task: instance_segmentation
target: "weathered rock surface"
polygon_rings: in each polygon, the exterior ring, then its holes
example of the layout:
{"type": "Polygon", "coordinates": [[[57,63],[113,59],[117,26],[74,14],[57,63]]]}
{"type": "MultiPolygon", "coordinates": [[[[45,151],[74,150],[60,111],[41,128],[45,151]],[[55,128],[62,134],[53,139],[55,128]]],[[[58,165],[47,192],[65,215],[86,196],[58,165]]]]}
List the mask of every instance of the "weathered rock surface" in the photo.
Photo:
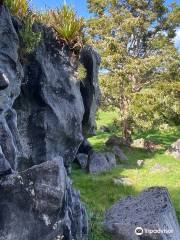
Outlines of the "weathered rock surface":
{"type": "MultiPolygon", "coordinates": [[[[68,167],[75,157],[78,150],[79,146],[83,140],[82,129],[82,123],[84,112],[84,107],[80,90],[79,82],[75,79],[75,71],[76,65],[71,59],[70,52],[57,45],[51,32],[45,28],[41,30],[44,36],[43,40],[37,49],[36,54],[30,57],[28,63],[24,66],[25,78],[23,81],[22,92],[15,102],[14,107],[17,113],[18,127],[21,138],[20,140],[23,154],[22,158],[27,162],[29,160],[31,165],[42,163],[44,161],[53,159],[57,155],[61,155],[64,159],[66,168],[68,167]]],[[[24,163],[19,163],[20,168],[24,168],[24,163]]]]}
{"type": "Polygon", "coordinates": [[[128,178],[129,177],[125,177],[121,176],[123,177],[116,177],[112,179],[113,183],[116,185],[120,185],[129,186],[133,185],[133,183],[132,179],[128,178]]]}
{"type": "Polygon", "coordinates": [[[104,224],[105,230],[112,234],[114,240],[172,240],[180,240],[180,229],[176,215],[175,211],[172,205],[169,194],[166,188],[157,187],[153,187],[148,189],[141,192],[139,196],[135,197],[130,196],[122,199],[116,203],[109,209],[106,211],[105,216],[104,224]],[[139,236],[135,234],[135,229],[138,227],[142,228],[143,234],[139,236]],[[160,232],[154,232],[148,233],[147,230],[159,230],[166,231],[166,233],[160,232]]]}
{"type": "Polygon", "coordinates": [[[77,153],[76,159],[79,164],[80,165],[82,169],[86,169],[86,168],[88,164],[88,155],[83,153],[79,153],[78,155],[77,153]]]}
{"type": "Polygon", "coordinates": [[[6,159],[2,151],[1,146],[0,148],[0,177],[4,175],[10,174],[12,171],[11,167],[9,163],[6,159]]]}
{"type": "Polygon", "coordinates": [[[86,213],[84,205],[80,202],[78,193],[73,190],[71,185],[70,180],[67,176],[64,166],[62,158],[57,158],[56,160],[47,162],[33,167],[23,172],[9,175],[0,180],[0,240],[57,240],[58,238],[68,240],[83,240],[87,239],[88,226],[86,213]]]}
{"type": "Polygon", "coordinates": [[[111,170],[112,168],[116,166],[116,162],[115,155],[111,153],[106,153],[94,152],[89,155],[88,164],[88,171],[91,173],[99,173],[111,170]]]}
{"type": "MultiPolygon", "coordinates": [[[[76,78],[76,71],[78,64],[78,58],[73,55],[69,48],[59,43],[50,29],[44,26],[35,26],[42,34],[42,40],[34,54],[31,55],[20,64],[18,55],[19,45],[19,40],[15,29],[12,23],[11,18],[6,8],[1,7],[0,18],[0,76],[3,82],[9,80],[9,85],[5,90],[0,92],[0,127],[1,131],[0,136],[0,145],[5,157],[9,162],[12,168],[18,170],[22,170],[45,161],[50,160],[59,155],[63,157],[65,165],[67,168],[75,158],[80,145],[83,140],[83,126],[90,132],[94,131],[95,125],[95,112],[97,108],[100,93],[98,83],[98,70],[100,62],[100,56],[89,46],[85,47],[82,53],[81,60],[87,70],[87,78],[81,87],[76,78]]],[[[2,81],[2,89],[8,86],[4,85],[2,81]]]]}
{"type": "Polygon", "coordinates": [[[166,152],[166,153],[171,155],[175,157],[176,158],[180,158],[180,139],[179,139],[175,142],[174,142],[166,152]]]}
{"type": "Polygon", "coordinates": [[[84,207],[80,201],[79,195],[72,188],[66,170],[75,158],[80,145],[84,141],[83,126],[90,132],[94,132],[95,124],[95,113],[99,100],[98,73],[100,59],[97,53],[89,46],[83,50],[81,60],[87,70],[87,78],[83,87],[76,79],[76,74],[79,58],[74,56],[68,47],[58,42],[50,28],[36,24],[34,28],[42,32],[42,40],[34,53],[20,61],[19,52],[20,43],[18,36],[19,22],[12,19],[6,7],[0,6],[0,130],[0,240],[54,240],[61,239],[63,235],[65,240],[82,240],[87,239],[87,218],[84,207]]]}
{"type": "Polygon", "coordinates": [[[5,7],[0,7],[0,85],[1,90],[4,89],[6,90],[0,91],[0,145],[2,150],[3,156],[4,161],[8,161],[12,168],[14,169],[16,168],[16,164],[18,148],[16,146],[17,132],[17,128],[15,124],[11,124],[9,123],[14,122],[14,118],[16,118],[15,113],[13,114],[12,106],[15,100],[20,93],[21,79],[23,75],[22,67],[19,61],[18,53],[19,43],[18,37],[11,20],[11,16],[5,7]]]}
{"type": "Polygon", "coordinates": [[[128,160],[128,158],[127,157],[122,150],[122,148],[121,150],[118,146],[114,146],[113,149],[113,153],[114,151],[115,157],[116,155],[119,159],[120,160],[123,162],[129,161],[128,160]]]}
{"type": "Polygon", "coordinates": [[[81,82],[81,93],[82,95],[85,108],[85,111],[83,119],[83,124],[84,134],[91,135],[95,134],[96,125],[95,116],[96,111],[99,104],[100,98],[100,90],[98,82],[98,76],[99,66],[101,61],[100,57],[94,49],[90,46],[86,46],[83,50],[81,54],[81,58],[80,60],[81,62],[85,67],[87,71],[87,75],[83,82],[82,84],[81,82]]]}
{"type": "Polygon", "coordinates": [[[9,81],[5,74],[1,72],[0,73],[0,90],[2,90],[6,89],[9,85],[9,81]]]}

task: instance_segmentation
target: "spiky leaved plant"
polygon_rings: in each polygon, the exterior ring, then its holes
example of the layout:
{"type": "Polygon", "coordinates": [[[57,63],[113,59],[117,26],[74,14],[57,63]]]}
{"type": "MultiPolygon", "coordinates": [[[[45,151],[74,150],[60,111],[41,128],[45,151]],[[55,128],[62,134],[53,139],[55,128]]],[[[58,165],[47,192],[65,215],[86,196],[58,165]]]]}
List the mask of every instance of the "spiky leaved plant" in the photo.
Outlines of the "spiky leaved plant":
{"type": "Polygon", "coordinates": [[[9,9],[12,15],[15,16],[22,18],[23,17],[27,14],[28,8],[29,8],[27,0],[5,0],[4,3],[9,9]]]}
{"type": "Polygon", "coordinates": [[[78,18],[75,13],[73,9],[69,6],[63,4],[62,8],[54,10],[50,10],[49,13],[49,17],[48,22],[50,26],[54,29],[57,34],[58,38],[65,42],[68,45],[73,49],[78,48],[82,48],[83,42],[83,32],[84,22],[82,18],[78,18]]]}

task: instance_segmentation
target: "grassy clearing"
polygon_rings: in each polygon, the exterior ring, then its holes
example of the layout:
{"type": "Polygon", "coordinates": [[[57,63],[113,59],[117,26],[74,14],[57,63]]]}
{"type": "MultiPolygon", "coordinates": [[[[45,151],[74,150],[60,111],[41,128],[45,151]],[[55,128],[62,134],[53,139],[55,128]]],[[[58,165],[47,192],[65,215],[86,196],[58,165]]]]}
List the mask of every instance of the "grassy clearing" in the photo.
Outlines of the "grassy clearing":
{"type": "MultiPolygon", "coordinates": [[[[103,233],[102,225],[104,210],[121,198],[128,195],[136,195],[145,188],[152,186],[165,186],[168,188],[172,198],[173,203],[177,213],[180,222],[180,196],[179,192],[180,186],[180,161],[170,156],[165,155],[165,151],[171,143],[180,137],[180,128],[173,127],[168,131],[152,131],[142,134],[136,134],[134,138],[142,138],[142,137],[150,139],[163,146],[161,149],[151,153],[145,150],[136,148],[123,148],[130,161],[125,165],[120,165],[111,171],[110,172],[97,175],[90,175],[74,166],[72,173],[72,178],[73,178],[75,187],[80,190],[82,199],[87,205],[92,230],[90,238],[92,240],[108,240],[112,238],[103,233]],[[131,187],[118,186],[113,184],[112,179],[114,177],[123,176],[121,175],[131,178],[134,183],[131,187]],[[157,163],[159,163],[163,166],[168,168],[168,172],[163,172],[151,173],[150,169],[157,163]],[[145,160],[145,164],[142,168],[138,169],[136,163],[140,159],[145,160]]],[[[103,133],[97,130],[97,135],[89,139],[93,146],[98,150],[105,150],[104,144],[110,135],[119,133],[119,129],[113,125],[114,120],[118,117],[118,113],[114,111],[105,112],[101,111],[98,115],[97,124],[98,128],[103,125],[107,125],[111,128],[111,133],[103,133]]]]}

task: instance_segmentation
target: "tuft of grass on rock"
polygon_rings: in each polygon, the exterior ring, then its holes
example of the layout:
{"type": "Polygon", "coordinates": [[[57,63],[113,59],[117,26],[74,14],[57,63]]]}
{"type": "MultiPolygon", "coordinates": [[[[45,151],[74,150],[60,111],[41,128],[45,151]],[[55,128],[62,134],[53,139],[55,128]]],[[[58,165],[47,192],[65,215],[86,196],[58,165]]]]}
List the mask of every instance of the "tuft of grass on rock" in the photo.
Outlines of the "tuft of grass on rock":
{"type": "Polygon", "coordinates": [[[76,14],[73,8],[67,5],[63,5],[62,7],[55,9],[51,10],[47,10],[44,12],[37,14],[37,20],[53,28],[56,34],[58,39],[63,42],[67,45],[73,50],[78,52],[82,49],[85,40],[83,30],[84,26],[84,22],[83,18],[79,18],[76,14]]]}
{"type": "Polygon", "coordinates": [[[8,8],[13,16],[14,16],[18,17],[22,19],[27,13],[28,12],[28,8],[29,8],[27,0],[5,0],[4,3],[8,8]]]}

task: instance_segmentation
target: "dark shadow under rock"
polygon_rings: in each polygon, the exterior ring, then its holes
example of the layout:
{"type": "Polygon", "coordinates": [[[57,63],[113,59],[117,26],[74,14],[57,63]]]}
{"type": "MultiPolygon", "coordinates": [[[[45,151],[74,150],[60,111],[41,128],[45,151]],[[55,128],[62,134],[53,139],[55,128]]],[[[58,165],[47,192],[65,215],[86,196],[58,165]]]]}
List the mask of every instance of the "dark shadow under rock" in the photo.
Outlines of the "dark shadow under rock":
{"type": "Polygon", "coordinates": [[[83,153],[78,153],[76,157],[77,164],[78,163],[81,167],[82,169],[86,169],[88,164],[88,155],[83,153]]]}

